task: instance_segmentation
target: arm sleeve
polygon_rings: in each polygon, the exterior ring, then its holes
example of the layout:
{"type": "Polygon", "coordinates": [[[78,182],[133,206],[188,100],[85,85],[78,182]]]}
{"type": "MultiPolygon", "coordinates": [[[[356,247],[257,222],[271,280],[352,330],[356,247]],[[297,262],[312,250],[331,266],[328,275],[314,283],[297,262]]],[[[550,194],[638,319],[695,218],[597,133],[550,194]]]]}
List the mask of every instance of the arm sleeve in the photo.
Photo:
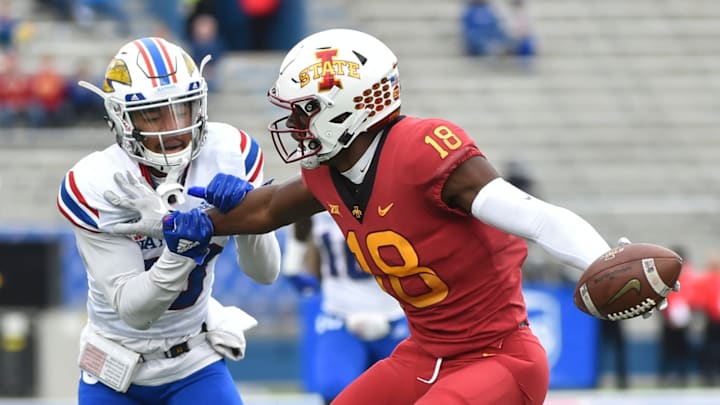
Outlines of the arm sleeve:
{"type": "Polygon", "coordinates": [[[270,232],[263,234],[236,235],[235,239],[237,250],[237,259],[240,266],[247,275],[257,282],[263,284],[272,284],[278,277],[280,272],[281,256],[279,243],[274,232],[270,232]]]}
{"type": "Polygon", "coordinates": [[[79,229],[74,229],[78,248],[83,259],[90,278],[125,323],[136,329],[146,329],[165,312],[170,305],[187,286],[187,276],[197,266],[194,260],[171,252],[166,248],[158,259],[149,270],[145,272],[143,257],[136,243],[128,237],[103,233],[93,233],[79,229]]]}
{"type": "Polygon", "coordinates": [[[472,214],[482,221],[501,230],[537,243],[552,256],[564,263],[584,271],[595,260],[610,249],[609,245],[590,224],[578,215],[567,209],[550,204],[530,196],[501,178],[496,178],[483,187],[472,202],[472,214]]]}

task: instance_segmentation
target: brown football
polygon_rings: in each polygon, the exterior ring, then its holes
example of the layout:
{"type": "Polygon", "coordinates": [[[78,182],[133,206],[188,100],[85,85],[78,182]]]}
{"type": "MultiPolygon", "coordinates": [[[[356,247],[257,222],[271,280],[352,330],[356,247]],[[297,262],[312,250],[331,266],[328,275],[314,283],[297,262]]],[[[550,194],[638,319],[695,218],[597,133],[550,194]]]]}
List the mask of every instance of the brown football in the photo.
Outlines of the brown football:
{"type": "Polygon", "coordinates": [[[676,252],[658,245],[645,243],[632,243],[612,249],[592,263],[582,275],[575,288],[574,297],[575,305],[582,311],[599,319],[618,320],[633,318],[651,310],[665,297],[669,294],[679,277],[682,265],[682,259],[676,252]]]}

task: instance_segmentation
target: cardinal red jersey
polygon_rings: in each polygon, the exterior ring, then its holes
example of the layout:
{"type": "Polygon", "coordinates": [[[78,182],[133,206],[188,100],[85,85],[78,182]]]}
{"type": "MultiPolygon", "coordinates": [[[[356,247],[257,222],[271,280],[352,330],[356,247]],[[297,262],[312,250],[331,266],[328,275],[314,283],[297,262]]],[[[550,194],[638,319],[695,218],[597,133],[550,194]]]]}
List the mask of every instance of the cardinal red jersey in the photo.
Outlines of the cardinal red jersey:
{"type": "Polygon", "coordinates": [[[448,207],[441,199],[441,192],[448,177],[460,164],[473,157],[482,155],[475,144],[461,128],[444,120],[403,117],[382,134],[378,149],[362,184],[354,185],[334,169],[324,166],[311,170],[303,170],[303,179],[307,187],[326,208],[342,230],[349,246],[363,269],[373,275],[381,288],[400,302],[407,315],[412,335],[428,352],[438,357],[446,357],[492,345],[517,327],[527,316],[521,289],[521,266],[527,254],[526,241],[485,224],[464,211],[448,207]]]}

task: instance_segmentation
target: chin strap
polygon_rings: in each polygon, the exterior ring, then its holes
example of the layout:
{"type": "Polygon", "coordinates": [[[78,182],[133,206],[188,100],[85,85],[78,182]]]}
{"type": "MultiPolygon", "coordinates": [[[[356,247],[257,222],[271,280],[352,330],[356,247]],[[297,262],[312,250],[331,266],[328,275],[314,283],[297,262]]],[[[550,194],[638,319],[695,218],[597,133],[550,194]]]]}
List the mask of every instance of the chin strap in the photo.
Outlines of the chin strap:
{"type": "Polygon", "coordinates": [[[166,177],[164,182],[158,185],[156,189],[157,194],[160,195],[164,203],[172,209],[177,205],[181,205],[185,203],[184,191],[184,187],[180,182],[180,178],[188,163],[188,161],[184,158],[180,164],[171,168],[166,177]]]}

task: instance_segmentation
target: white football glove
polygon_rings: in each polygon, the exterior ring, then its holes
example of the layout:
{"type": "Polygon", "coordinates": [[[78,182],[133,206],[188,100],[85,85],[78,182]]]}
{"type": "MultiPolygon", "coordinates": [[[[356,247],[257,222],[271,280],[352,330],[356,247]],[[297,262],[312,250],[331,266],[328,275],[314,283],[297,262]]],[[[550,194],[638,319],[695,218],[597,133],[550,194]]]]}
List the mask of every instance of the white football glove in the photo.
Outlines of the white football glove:
{"type": "MultiPolygon", "coordinates": [[[[649,311],[642,314],[642,318],[646,319],[652,316],[655,310],[662,311],[666,309],[668,305],[667,298],[663,298],[656,306],[655,308],[649,311]]],[[[617,246],[622,246],[627,245],[632,243],[627,237],[622,237],[618,239],[617,246]]],[[[677,280],[671,291],[673,292],[680,292],[680,284],[677,280]]]]}
{"type": "MultiPolygon", "coordinates": [[[[667,298],[663,298],[657,305],[655,308],[641,315],[645,319],[649,318],[653,314],[655,309],[659,311],[664,311],[668,306],[667,298]]],[[[681,286],[679,281],[676,281],[670,293],[675,292],[679,292],[681,286]]]]}
{"type": "Polygon", "coordinates": [[[143,235],[158,239],[164,239],[163,233],[162,218],[169,213],[169,207],[145,180],[137,177],[128,171],[124,177],[122,173],[115,173],[114,180],[128,197],[121,197],[112,191],[107,189],[102,196],[112,205],[130,210],[138,214],[140,218],[137,222],[116,224],[108,227],[111,232],[130,235],[143,235]]]}

